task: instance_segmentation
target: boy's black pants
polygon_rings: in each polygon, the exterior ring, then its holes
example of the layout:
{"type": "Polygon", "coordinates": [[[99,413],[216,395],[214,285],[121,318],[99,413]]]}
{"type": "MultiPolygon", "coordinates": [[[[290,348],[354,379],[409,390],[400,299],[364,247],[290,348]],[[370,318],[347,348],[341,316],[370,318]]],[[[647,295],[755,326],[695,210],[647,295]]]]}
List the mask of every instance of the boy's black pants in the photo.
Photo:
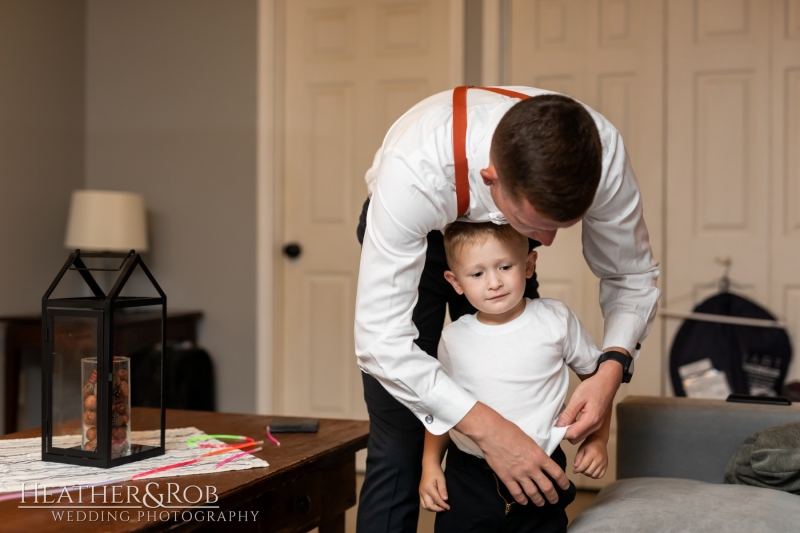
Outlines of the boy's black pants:
{"type": "MultiPolygon", "coordinates": [[[[370,435],[368,443],[367,469],[358,504],[357,533],[416,533],[419,509],[419,487],[424,434],[424,426],[410,411],[391,396],[376,379],[369,375],[361,374],[370,423],[370,435]]],[[[425,264],[419,287],[419,297],[412,316],[420,337],[414,342],[424,351],[435,358],[448,304],[451,320],[455,321],[464,314],[473,314],[477,311],[463,295],[458,295],[444,277],[447,267],[441,231],[429,232],[425,264]]],[[[538,298],[536,274],[526,282],[525,298],[538,298]]],[[[363,242],[369,199],[363,207],[357,232],[359,242],[363,242]]],[[[529,239],[531,248],[539,246],[538,242],[529,239]]]]}
{"type": "MultiPolygon", "coordinates": [[[[575,499],[576,488],[571,482],[567,491],[560,489],[554,482],[559,498],[557,505],[546,502],[543,507],[537,507],[530,501],[524,506],[517,504],[505,486],[497,477],[484,460],[461,451],[452,442],[448,448],[445,474],[450,510],[437,513],[434,533],[551,533],[566,532],[568,522],[565,507],[575,499]]],[[[559,446],[550,457],[564,470],[566,463],[565,454],[559,446]]]]}

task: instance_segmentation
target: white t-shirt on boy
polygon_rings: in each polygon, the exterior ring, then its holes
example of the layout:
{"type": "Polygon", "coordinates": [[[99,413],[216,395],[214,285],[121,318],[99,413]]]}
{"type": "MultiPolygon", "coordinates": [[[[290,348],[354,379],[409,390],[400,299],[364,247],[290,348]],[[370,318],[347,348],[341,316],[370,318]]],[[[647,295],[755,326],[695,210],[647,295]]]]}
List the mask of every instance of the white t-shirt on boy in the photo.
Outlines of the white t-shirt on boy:
{"type": "MultiPolygon", "coordinates": [[[[556,299],[527,299],[525,309],[519,317],[503,325],[489,325],[479,322],[476,315],[465,315],[444,329],[438,349],[438,359],[447,374],[477,400],[487,405],[518,426],[527,434],[550,456],[564,437],[567,428],[556,428],[555,424],[566,400],[569,382],[568,367],[578,374],[590,374],[595,371],[600,352],[588,333],[574,313],[564,304],[556,299]]],[[[450,437],[461,451],[483,458],[481,450],[473,441],[455,429],[450,429],[450,437]]]]}

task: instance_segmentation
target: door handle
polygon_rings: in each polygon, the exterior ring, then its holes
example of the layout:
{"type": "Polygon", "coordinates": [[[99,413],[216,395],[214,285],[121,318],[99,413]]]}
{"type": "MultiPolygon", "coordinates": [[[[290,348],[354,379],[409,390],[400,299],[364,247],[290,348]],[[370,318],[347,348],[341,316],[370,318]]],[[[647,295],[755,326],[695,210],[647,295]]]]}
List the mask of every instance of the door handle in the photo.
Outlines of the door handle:
{"type": "Polygon", "coordinates": [[[302,253],[302,249],[299,243],[293,243],[288,243],[283,246],[282,251],[284,255],[291,259],[295,259],[299,257],[302,253]]]}

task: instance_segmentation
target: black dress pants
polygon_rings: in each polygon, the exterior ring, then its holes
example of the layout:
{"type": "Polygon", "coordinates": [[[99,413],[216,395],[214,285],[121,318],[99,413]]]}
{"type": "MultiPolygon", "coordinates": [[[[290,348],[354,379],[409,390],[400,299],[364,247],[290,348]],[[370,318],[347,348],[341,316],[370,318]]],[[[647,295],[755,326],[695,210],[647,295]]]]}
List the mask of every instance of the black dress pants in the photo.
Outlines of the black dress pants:
{"type": "MultiPolygon", "coordinates": [[[[370,433],[367,451],[367,469],[359,500],[357,522],[357,533],[416,533],[419,509],[418,487],[421,475],[421,463],[425,430],[422,424],[410,411],[391,396],[375,378],[364,373],[362,377],[370,424],[370,433]]],[[[411,316],[419,334],[416,344],[429,355],[436,357],[447,306],[453,321],[465,314],[473,314],[477,311],[463,295],[458,295],[444,277],[447,267],[441,231],[429,232],[425,264],[419,287],[419,298],[411,316]]],[[[359,242],[363,242],[369,199],[363,207],[357,232],[359,242]]],[[[536,274],[527,281],[525,297],[538,298],[536,274]]],[[[530,240],[531,249],[539,245],[537,241],[530,240]]]]}
{"type": "MultiPolygon", "coordinates": [[[[454,443],[449,443],[445,475],[450,510],[437,513],[434,533],[562,533],[567,531],[568,520],[564,509],[575,499],[576,489],[571,482],[569,489],[563,490],[554,483],[560,500],[555,504],[546,503],[540,508],[529,501],[525,506],[517,504],[504,485],[484,460],[459,450],[454,443]]],[[[550,457],[564,470],[566,465],[566,457],[560,445],[550,457]]]]}

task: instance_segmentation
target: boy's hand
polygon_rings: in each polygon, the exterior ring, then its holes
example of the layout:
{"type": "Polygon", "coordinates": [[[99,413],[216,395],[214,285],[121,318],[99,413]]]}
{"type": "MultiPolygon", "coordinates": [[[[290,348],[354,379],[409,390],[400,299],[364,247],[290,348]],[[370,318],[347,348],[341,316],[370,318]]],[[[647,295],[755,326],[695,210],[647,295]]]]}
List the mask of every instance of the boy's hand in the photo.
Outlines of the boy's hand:
{"type": "Polygon", "coordinates": [[[444,501],[448,499],[444,474],[439,465],[431,465],[429,466],[423,466],[421,480],[419,488],[420,500],[421,506],[426,510],[435,512],[439,512],[450,509],[450,506],[444,501]]]}
{"type": "Polygon", "coordinates": [[[600,479],[605,474],[608,462],[608,458],[606,444],[601,438],[591,435],[580,445],[575,457],[574,473],[581,473],[594,479],[600,479]]]}

